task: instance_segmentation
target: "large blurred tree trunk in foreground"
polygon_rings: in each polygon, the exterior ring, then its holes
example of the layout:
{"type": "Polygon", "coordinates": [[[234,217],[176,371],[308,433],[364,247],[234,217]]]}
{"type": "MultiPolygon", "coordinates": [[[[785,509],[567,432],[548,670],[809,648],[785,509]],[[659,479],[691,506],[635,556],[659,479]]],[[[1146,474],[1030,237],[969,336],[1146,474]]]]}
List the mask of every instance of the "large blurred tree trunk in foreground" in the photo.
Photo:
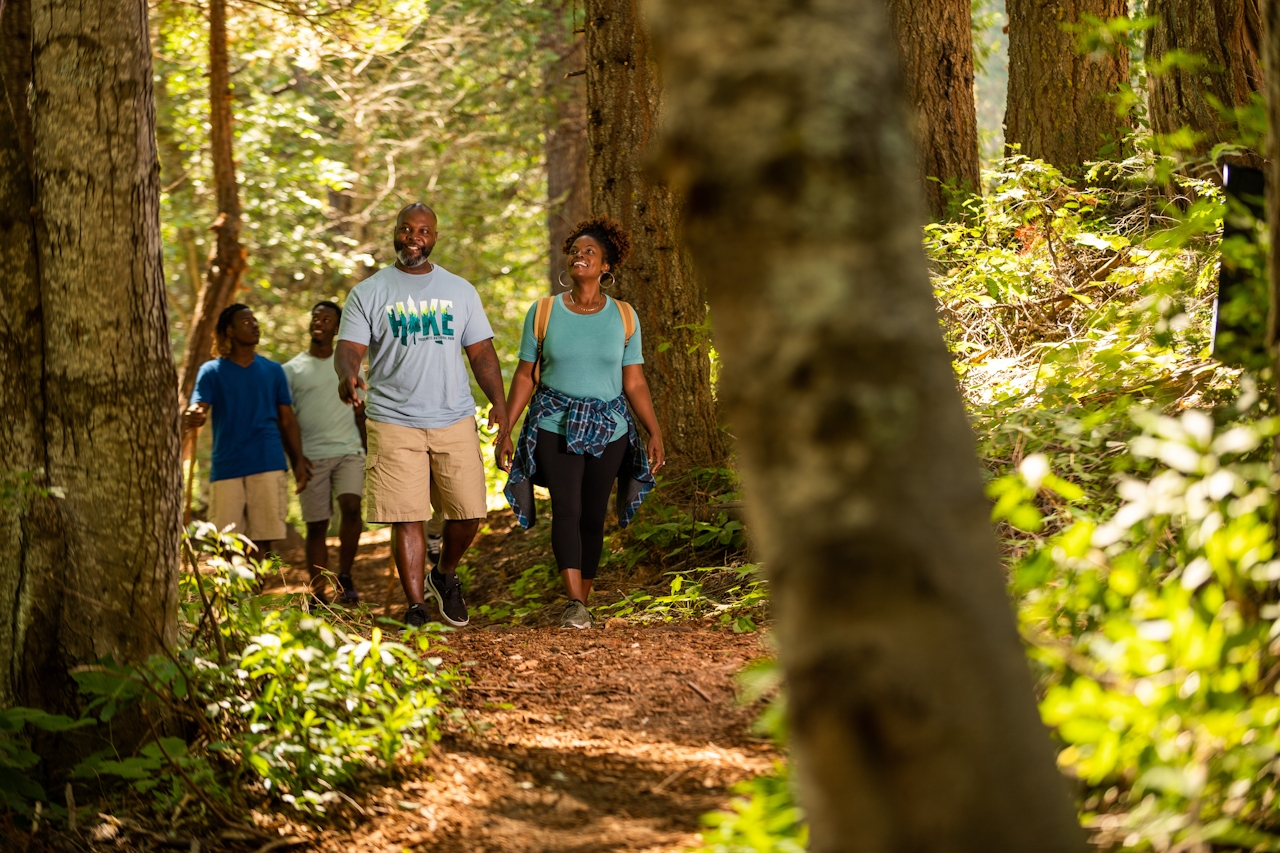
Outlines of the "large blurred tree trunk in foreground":
{"type": "Polygon", "coordinates": [[[780,654],[788,684],[791,742],[814,851],[972,851],[978,853],[1081,851],[1085,845],[1034,701],[1032,683],[1005,589],[970,431],[939,326],[921,243],[922,209],[888,21],[883,0],[819,0],[803,5],[781,0],[663,0],[652,20],[670,97],[664,171],[686,188],[688,242],[709,289],[724,372],[721,396],[736,432],[752,519],[770,572],[780,654]]]}
{"type": "Polygon", "coordinates": [[[0,16],[0,322],[0,464],[6,486],[21,472],[45,471],[33,483],[65,488],[65,498],[0,495],[0,706],[24,704],[62,711],[76,704],[70,668],[110,655],[119,661],[143,658],[175,640],[180,497],[175,374],[169,340],[159,232],[159,186],[146,0],[81,0],[73,9],[55,0],[7,0],[0,16]]]}
{"type": "Polygon", "coordinates": [[[936,0],[925,4],[915,0],[889,0],[891,20],[902,64],[907,102],[912,112],[912,126],[925,199],[931,216],[938,220],[948,216],[946,187],[973,193],[980,188],[979,150],[974,87],[973,39],[970,0],[936,0]]]}
{"type": "Polygon", "coordinates": [[[547,66],[545,85],[546,94],[552,105],[551,123],[547,130],[545,147],[547,170],[550,293],[560,293],[566,289],[559,281],[562,273],[567,272],[567,256],[562,253],[563,242],[577,223],[590,216],[591,191],[587,150],[585,80],[581,73],[585,66],[585,43],[573,33],[572,4],[554,0],[550,7],[554,15],[552,25],[547,35],[547,46],[557,58],[547,66]]]}
{"type": "Polygon", "coordinates": [[[1126,14],[1126,0],[1006,0],[1009,41],[1008,86],[1005,122],[1006,146],[1019,144],[1022,155],[1050,163],[1070,173],[1087,161],[1101,158],[1105,147],[1115,146],[1130,126],[1127,117],[1119,116],[1109,96],[1118,92],[1120,85],[1128,80],[1128,53],[1121,48],[1100,57],[1079,53],[1076,35],[1064,29],[1064,25],[1082,25],[1087,14],[1106,21],[1126,14]]]}
{"type": "MultiPolygon", "coordinates": [[[[1192,153],[1204,155],[1221,142],[1240,142],[1238,123],[1223,115],[1215,101],[1227,110],[1248,105],[1252,95],[1263,90],[1261,43],[1262,25],[1257,0],[1155,0],[1148,5],[1146,13],[1159,18],[1147,34],[1145,57],[1149,64],[1157,64],[1175,50],[1187,53],[1195,68],[1173,65],[1159,73],[1148,73],[1149,113],[1153,132],[1169,135],[1186,126],[1202,136],[1192,153]]],[[[1232,161],[1258,168],[1263,163],[1260,154],[1231,155],[1232,161]]]]}
{"type": "MultiPolygon", "coordinates": [[[[179,396],[184,407],[193,392],[199,367],[209,359],[218,314],[231,303],[245,265],[245,252],[240,242],[241,210],[233,151],[232,95],[227,37],[225,0],[211,0],[209,8],[210,146],[215,192],[218,210],[212,228],[215,234],[214,247],[207,266],[206,280],[201,290],[189,327],[179,383],[179,396]]],[[[194,450],[194,432],[184,446],[184,456],[189,456],[194,450]]]]}
{"type": "Polygon", "coordinates": [[[669,189],[645,171],[661,120],[661,88],[651,60],[635,0],[585,0],[588,133],[592,212],[610,216],[629,230],[633,239],[633,255],[617,273],[617,286],[609,292],[635,306],[642,329],[648,381],[670,460],[675,465],[719,465],[725,456],[711,385],[708,343],[698,332],[706,317],[705,294],[678,234],[679,206],[669,189]]]}

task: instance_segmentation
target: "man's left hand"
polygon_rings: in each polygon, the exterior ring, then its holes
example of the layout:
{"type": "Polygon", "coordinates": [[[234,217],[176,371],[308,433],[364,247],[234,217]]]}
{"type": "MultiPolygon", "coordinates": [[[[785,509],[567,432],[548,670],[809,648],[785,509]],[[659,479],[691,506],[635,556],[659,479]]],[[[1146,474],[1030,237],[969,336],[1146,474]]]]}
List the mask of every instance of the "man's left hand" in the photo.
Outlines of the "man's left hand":
{"type": "Polygon", "coordinates": [[[309,459],[303,456],[296,467],[294,472],[296,484],[296,493],[301,493],[305,488],[311,477],[314,465],[309,459]]]}

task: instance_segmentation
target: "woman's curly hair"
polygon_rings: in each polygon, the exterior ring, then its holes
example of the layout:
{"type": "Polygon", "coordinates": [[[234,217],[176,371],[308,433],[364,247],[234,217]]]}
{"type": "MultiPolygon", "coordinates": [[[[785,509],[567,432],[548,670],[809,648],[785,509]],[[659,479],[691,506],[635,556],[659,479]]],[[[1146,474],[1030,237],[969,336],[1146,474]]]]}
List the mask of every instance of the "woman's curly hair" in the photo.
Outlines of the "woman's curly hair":
{"type": "Polygon", "coordinates": [[[580,236],[588,236],[600,242],[605,252],[605,262],[613,269],[622,264],[630,254],[631,246],[631,237],[620,224],[604,215],[579,222],[564,242],[562,249],[565,256],[570,254],[574,243],[580,236]]]}

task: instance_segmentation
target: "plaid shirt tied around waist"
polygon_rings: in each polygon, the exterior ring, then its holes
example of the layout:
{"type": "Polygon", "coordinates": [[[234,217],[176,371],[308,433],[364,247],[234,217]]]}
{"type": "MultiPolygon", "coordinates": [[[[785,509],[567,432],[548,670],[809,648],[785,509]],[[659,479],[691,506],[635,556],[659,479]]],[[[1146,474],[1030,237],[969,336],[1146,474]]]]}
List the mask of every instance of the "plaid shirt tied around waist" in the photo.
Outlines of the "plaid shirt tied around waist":
{"type": "Polygon", "coordinates": [[[626,527],[655,483],[643,445],[623,394],[610,401],[570,397],[546,386],[540,386],[531,401],[522,429],[504,493],[522,528],[528,529],[537,521],[532,486],[545,484],[538,474],[535,457],[539,421],[567,412],[566,444],[569,452],[600,457],[612,438],[616,425],[613,414],[621,414],[626,421],[628,446],[618,477],[617,510],[620,526],[626,527]]]}

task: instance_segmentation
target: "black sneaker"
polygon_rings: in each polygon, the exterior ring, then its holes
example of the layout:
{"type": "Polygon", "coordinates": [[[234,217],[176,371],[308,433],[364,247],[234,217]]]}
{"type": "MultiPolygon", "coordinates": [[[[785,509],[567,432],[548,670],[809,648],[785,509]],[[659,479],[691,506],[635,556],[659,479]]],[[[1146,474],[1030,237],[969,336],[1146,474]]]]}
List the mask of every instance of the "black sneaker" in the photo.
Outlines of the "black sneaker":
{"type": "Polygon", "coordinates": [[[314,614],[329,608],[329,602],[322,593],[311,593],[304,598],[304,609],[309,613],[314,614]]]}
{"type": "Polygon", "coordinates": [[[428,613],[424,604],[410,604],[407,610],[404,620],[404,624],[412,628],[417,628],[422,626],[428,622],[428,613]]]}
{"type": "Polygon", "coordinates": [[[339,593],[337,601],[344,604],[354,604],[359,602],[359,595],[355,588],[352,576],[348,574],[337,575],[337,584],[339,588],[339,593]]]}
{"type": "Polygon", "coordinates": [[[459,581],[456,574],[445,575],[433,569],[425,577],[427,589],[435,596],[444,620],[453,627],[462,627],[469,624],[469,617],[459,581]]]}
{"type": "Polygon", "coordinates": [[[427,554],[427,559],[433,568],[439,564],[441,555],[443,535],[428,535],[426,538],[427,554]]]}

